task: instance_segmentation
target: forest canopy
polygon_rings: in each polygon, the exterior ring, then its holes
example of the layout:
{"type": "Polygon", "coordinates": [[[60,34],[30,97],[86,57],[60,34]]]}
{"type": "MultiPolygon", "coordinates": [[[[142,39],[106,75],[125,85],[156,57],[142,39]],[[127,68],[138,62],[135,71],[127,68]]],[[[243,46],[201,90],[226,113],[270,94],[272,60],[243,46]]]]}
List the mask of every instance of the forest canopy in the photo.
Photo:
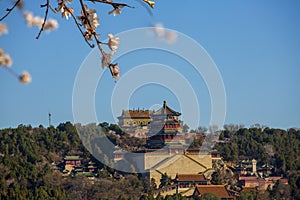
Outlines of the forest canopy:
{"type": "MultiPolygon", "coordinates": [[[[136,199],[147,199],[154,190],[155,186],[150,184],[150,181],[146,179],[142,175],[118,172],[97,161],[87,150],[83,145],[77,133],[76,127],[69,122],[59,124],[56,128],[52,126],[46,128],[42,126],[37,127],[33,127],[29,125],[20,125],[16,128],[8,128],[0,130],[0,199],[7,199],[47,199],[51,198],[60,199],[73,199],[77,197],[86,197],[89,199],[97,199],[102,198],[109,199],[113,198],[136,199]],[[99,171],[96,184],[91,185],[86,177],[78,176],[65,179],[61,175],[53,170],[53,164],[62,162],[65,155],[79,155],[82,157],[90,159],[96,163],[99,171]]],[[[238,130],[222,130],[220,136],[220,140],[229,141],[228,143],[218,143],[216,147],[226,162],[236,162],[240,159],[247,158],[255,158],[261,163],[269,162],[279,169],[282,174],[289,179],[290,198],[300,198],[300,177],[299,173],[300,167],[300,130],[292,129],[287,130],[267,128],[241,128],[238,130]]],[[[100,125],[92,124],[86,126],[87,130],[92,133],[96,134],[99,129],[103,130],[111,140],[125,146],[122,142],[127,142],[127,148],[131,145],[143,145],[142,140],[138,144],[136,139],[118,140],[107,133],[112,129],[116,130],[116,125],[105,123],[101,123],[100,125]]],[[[278,195],[275,190],[271,195],[278,195]]],[[[170,199],[179,197],[166,196],[170,199]]],[[[124,137],[124,133],[120,132],[118,133],[124,137]]],[[[163,181],[162,186],[166,183],[163,181]]]]}

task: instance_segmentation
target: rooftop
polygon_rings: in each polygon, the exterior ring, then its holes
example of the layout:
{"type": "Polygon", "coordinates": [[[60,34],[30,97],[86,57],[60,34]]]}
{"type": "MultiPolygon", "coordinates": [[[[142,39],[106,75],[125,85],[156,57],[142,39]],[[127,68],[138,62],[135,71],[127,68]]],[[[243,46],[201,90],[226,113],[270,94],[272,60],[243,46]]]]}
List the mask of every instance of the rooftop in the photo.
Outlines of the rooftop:
{"type": "Polygon", "coordinates": [[[183,182],[193,182],[202,181],[206,181],[206,180],[203,174],[177,174],[176,179],[178,180],[176,181],[183,182]]]}
{"type": "Polygon", "coordinates": [[[123,110],[122,115],[119,117],[117,118],[149,118],[150,120],[150,115],[154,112],[151,110],[141,110],[137,109],[139,110],[123,110]]]}
{"type": "Polygon", "coordinates": [[[250,192],[251,190],[255,190],[253,191],[257,190],[257,187],[253,186],[255,187],[250,187],[242,186],[242,190],[245,191],[250,192]]]}
{"type": "Polygon", "coordinates": [[[209,193],[217,195],[218,197],[225,198],[230,198],[231,196],[230,197],[225,187],[225,185],[197,185],[195,189],[195,193],[197,190],[198,194],[203,195],[206,193],[209,193]]]}
{"type": "Polygon", "coordinates": [[[81,160],[83,159],[79,156],[67,156],[63,159],[66,160],[81,160]]]}
{"type": "Polygon", "coordinates": [[[152,114],[155,115],[164,115],[168,114],[167,115],[179,116],[182,114],[180,113],[176,111],[175,111],[169,107],[167,105],[166,101],[163,102],[163,107],[158,110],[152,114]]]}

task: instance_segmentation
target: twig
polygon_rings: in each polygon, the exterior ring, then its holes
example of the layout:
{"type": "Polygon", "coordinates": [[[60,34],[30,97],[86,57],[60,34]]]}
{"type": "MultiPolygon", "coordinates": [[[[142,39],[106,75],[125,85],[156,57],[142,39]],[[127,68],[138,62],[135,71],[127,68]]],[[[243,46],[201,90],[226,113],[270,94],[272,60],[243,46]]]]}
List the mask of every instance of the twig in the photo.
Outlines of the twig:
{"type": "Polygon", "coordinates": [[[150,16],[153,16],[153,14],[150,8],[148,7],[150,6],[144,5],[146,4],[142,2],[139,0],[135,0],[142,5],[147,11],[150,16]]]}
{"type": "MultiPolygon", "coordinates": [[[[105,53],[101,46],[101,44],[109,44],[107,43],[103,43],[100,41],[99,40],[97,35],[96,34],[95,32],[93,35],[97,43],[98,48],[100,51],[102,55],[103,56],[104,56],[104,52],[105,53]]],[[[110,64],[109,66],[110,72],[113,77],[114,77],[114,74],[112,70],[110,64]]]]}
{"type": "MultiPolygon", "coordinates": [[[[97,34],[98,33],[94,32],[92,33],[94,37],[97,44],[98,48],[100,51],[102,55],[103,56],[104,56],[104,52],[105,53],[101,46],[102,43],[101,42],[98,38],[97,34]]],[[[80,0],[80,2],[84,16],[85,17],[90,28],[92,28],[92,26],[89,19],[88,20],[87,12],[83,3],[83,0],[80,0]]],[[[114,76],[112,69],[109,66],[110,71],[112,76],[114,76]]]]}
{"type": "Polygon", "coordinates": [[[19,78],[19,74],[11,68],[9,67],[3,67],[6,69],[13,75],[17,77],[18,78],[19,78]]]}
{"type": "Polygon", "coordinates": [[[84,5],[82,0],[80,0],[80,2],[84,16],[85,17],[90,28],[92,28],[92,26],[88,18],[87,12],[84,5]]]}
{"type": "Polygon", "coordinates": [[[15,7],[19,4],[21,0],[17,0],[15,4],[14,4],[12,8],[7,8],[6,10],[7,12],[0,20],[1,21],[7,17],[15,7]]]}
{"type": "Polygon", "coordinates": [[[87,44],[92,48],[96,47],[95,46],[94,44],[90,44],[90,42],[86,39],[85,35],[80,26],[81,26],[78,22],[76,18],[72,12],[70,12],[69,8],[66,6],[63,8],[66,9],[71,15],[76,25],[84,38],[87,44]]]}
{"type": "Polygon", "coordinates": [[[111,2],[104,0],[88,0],[86,1],[90,1],[94,3],[97,2],[107,4],[112,5],[115,9],[121,6],[124,7],[135,8],[132,6],[127,5],[129,4],[119,3],[111,2]]]}
{"type": "Polygon", "coordinates": [[[50,7],[50,0],[47,0],[47,4],[43,5],[41,5],[41,7],[45,7],[46,5],[46,9],[43,23],[41,28],[36,38],[36,39],[40,39],[39,38],[41,34],[44,29],[45,24],[47,19],[49,7],[50,7]]]}
{"type": "Polygon", "coordinates": [[[108,67],[112,75],[113,75],[113,71],[112,70],[111,65],[110,63],[109,67],[108,67]]]}
{"type": "Polygon", "coordinates": [[[50,5],[49,6],[49,7],[53,13],[58,14],[56,13],[60,12],[55,9],[50,5]]]}
{"type": "Polygon", "coordinates": [[[103,56],[104,52],[104,51],[101,46],[102,42],[100,41],[99,40],[96,34],[93,34],[94,37],[96,41],[98,48],[103,56]]]}
{"type": "MultiPolygon", "coordinates": [[[[80,0],[80,2],[84,16],[85,17],[90,28],[92,29],[92,26],[89,19],[88,20],[87,12],[84,5],[82,0],[80,0]]],[[[98,37],[96,32],[92,32],[93,35],[97,44],[98,48],[103,56],[104,53],[102,52],[104,52],[101,46],[102,42],[101,44],[101,41],[99,41],[98,37]]]]}

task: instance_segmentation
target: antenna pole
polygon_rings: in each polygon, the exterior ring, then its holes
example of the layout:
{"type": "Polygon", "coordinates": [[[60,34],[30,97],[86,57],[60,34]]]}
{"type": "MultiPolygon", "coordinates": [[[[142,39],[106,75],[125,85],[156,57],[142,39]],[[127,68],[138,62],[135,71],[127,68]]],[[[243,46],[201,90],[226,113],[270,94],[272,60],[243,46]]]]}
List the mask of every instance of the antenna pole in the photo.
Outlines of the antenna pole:
{"type": "Polygon", "coordinates": [[[49,126],[50,128],[51,124],[51,113],[49,112],[48,114],[49,126]]]}

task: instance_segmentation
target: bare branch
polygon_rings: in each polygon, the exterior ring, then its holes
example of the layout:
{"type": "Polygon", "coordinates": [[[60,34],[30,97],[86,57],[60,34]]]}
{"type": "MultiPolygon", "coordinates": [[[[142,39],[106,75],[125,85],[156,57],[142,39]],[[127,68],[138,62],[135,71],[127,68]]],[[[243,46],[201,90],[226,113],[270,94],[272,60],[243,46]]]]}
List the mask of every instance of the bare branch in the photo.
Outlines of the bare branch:
{"type": "Polygon", "coordinates": [[[122,7],[124,7],[135,8],[132,6],[127,5],[129,4],[119,3],[111,2],[104,0],[88,0],[86,1],[90,1],[94,3],[96,2],[112,5],[114,8],[115,9],[122,7]]]}
{"type": "MultiPolygon", "coordinates": [[[[95,40],[97,43],[98,48],[100,51],[102,55],[103,56],[104,56],[104,52],[105,53],[101,46],[102,43],[101,42],[98,38],[97,34],[96,32],[92,32],[93,36],[94,36],[95,40]]],[[[80,2],[84,16],[85,17],[90,28],[92,28],[92,26],[90,20],[88,18],[87,12],[84,5],[82,0],[80,0],[80,2]]],[[[113,72],[111,68],[109,66],[111,74],[113,77],[113,72]]]]}
{"type": "Polygon", "coordinates": [[[84,38],[87,44],[92,48],[96,47],[95,46],[94,44],[90,44],[90,42],[86,39],[85,35],[80,26],[81,26],[78,22],[76,18],[72,12],[71,12],[67,6],[65,6],[64,9],[66,9],[71,15],[76,25],[84,38]]]}
{"type": "Polygon", "coordinates": [[[12,11],[21,1],[22,0],[17,0],[15,4],[14,4],[12,8],[7,8],[6,10],[7,12],[0,20],[1,21],[7,17],[12,11]]]}
{"type": "Polygon", "coordinates": [[[153,16],[152,10],[143,2],[139,0],[135,0],[142,5],[147,11],[150,16],[153,16]]]}
{"type": "Polygon", "coordinates": [[[13,75],[17,77],[18,79],[19,75],[19,74],[11,68],[9,67],[3,67],[6,69],[13,75]]]}
{"type": "Polygon", "coordinates": [[[57,14],[59,12],[55,9],[49,4],[49,7],[53,13],[57,14]]]}
{"type": "Polygon", "coordinates": [[[84,16],[87,21],[88,24],[91,29],[92,27],[90,20],[88,19],[88,15],[82,0],[80,0],[80,2],[84,16]]]}
{"type": "Polygon", "coordinates": [[[36,39],[40,39],[39,38],[41,34],[44,29],[45,24],[47,19],[49,7],[50,7],[50,0],[47,0],[47,3],[45,5],[41,5],[41,7],[45,7],[46,5],[46,9],[43,23],[37,36],[36,39]]]}
{"type": "Polygon", "coordinates": [[[108,67],[110,71],[112,76],[113,76],[113,71],[112,67],[113,67],[111,63],[108,67]]]}

